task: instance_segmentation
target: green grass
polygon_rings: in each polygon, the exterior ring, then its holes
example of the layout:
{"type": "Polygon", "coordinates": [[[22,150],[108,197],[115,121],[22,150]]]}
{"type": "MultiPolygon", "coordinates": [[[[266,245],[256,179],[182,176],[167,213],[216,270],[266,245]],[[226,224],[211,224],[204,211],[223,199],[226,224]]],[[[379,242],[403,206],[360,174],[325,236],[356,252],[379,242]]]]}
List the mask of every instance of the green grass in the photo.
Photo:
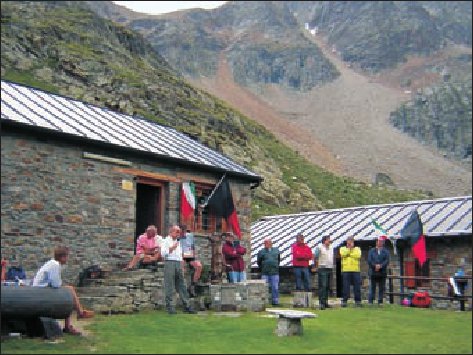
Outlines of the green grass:
{"type": "Polygon", "coordinates": [[[173,317],[162,311],[152,311],[129,315],[97,316],[87,329],[91,333],[86,337],[64,336],[64,342],[53,344],[41,339],[23,339],[7,340],[2,342],[2,353],[136,353],[205,353],[210,354],[233,353],[263,353],[267,354],[292,353],[339,353],[419,354],[431,353],[448,354],[472,353],[472,313],[402,307],[397,305],[386,305],[382,308],[336,308],[323,311],[315,310],[319,318],[303,320],[304,332],[303,336],[279,337],[274,334],[276,319],[268,317],[266,312],[243,312],[239,318],[218,315],[212,312],[195,315],[178,314],[173,317]]]}

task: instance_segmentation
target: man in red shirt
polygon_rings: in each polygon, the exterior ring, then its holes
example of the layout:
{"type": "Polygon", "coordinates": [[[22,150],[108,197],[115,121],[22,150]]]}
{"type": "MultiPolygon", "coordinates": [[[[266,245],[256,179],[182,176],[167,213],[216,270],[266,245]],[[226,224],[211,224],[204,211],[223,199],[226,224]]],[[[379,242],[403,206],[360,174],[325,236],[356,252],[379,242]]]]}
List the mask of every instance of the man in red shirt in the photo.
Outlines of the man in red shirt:
{"type": "Polygon", "coordinates": [[[309,281],[309,261],[313,259],[313,254],[310,247],[304,242],[304,237],[301,233],[296,236],[296,242],[291,246],[292,256],[292,261],[296,282],[296,290],[302,290],[302,284],[306,292],[310,292],[309,281]]]}

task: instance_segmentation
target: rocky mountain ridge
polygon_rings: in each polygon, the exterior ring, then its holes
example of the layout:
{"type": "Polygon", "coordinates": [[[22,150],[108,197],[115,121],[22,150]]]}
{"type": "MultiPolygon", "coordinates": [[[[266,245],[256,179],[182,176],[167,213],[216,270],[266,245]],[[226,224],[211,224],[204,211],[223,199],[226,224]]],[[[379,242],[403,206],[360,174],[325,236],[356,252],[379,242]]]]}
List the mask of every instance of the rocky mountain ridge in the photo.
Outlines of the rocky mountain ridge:
{"type": "Polygon", "coordinates": [[[357,181],[348,177],[335,175],[310,163],[300,155],[284,145],[262,126],[254,122],[215,97],[191,85],[180,75],[137,33],[99,17],[86,8],[82,2],[16,2],[1,2],[1,77],[5,79],[39,88],[132,115],[138,115],[175,128],[228,156],[264,177],[264,183],[256,190],[253,204],[254,218],[265,214],[286,213],[368,204],[393,202],[432,197],[427,192],[398,190],[382,185],[373,185],[357,181]]]}
{"type": "Polygon", "coordinates": [[[367,182],[377,182],[376,176],[385,175],[398,187],[427,189],[442,196],[471,193],[471,111],[471,5],[464,2],[410,2],[330,1],[252,2],[232,2],[213,10],[188,10],[161,16],[119,17],[122,22],[142,33],[175,68],[195,84],[222,98],[266,127],[312,162],[367,182]],[[341,84],[352,82],[340,79],[340,68],[348,68],[377,83],[396,90],[373,89],[390,97],[372,100],[369,88],[353,87],[354,98],[345,95],[341,84]],[[400,175],[397,166],[405,163],[405,156],[410,155],[397,133],[384,122],[389,122],[419,141],[425,148],[409,144],[411,150],[422,150],[409,170],[421,172],[400,175]],[[219,61],[226,64],[234,82],[249,92],[234,98],[218,82],[229,82],[229,78],[219,79],[219,61]],[[365,127],[369,121],[380,132],[375,143],[369,133],[361,131],[347,141],[345,129],[350,126],[365,127]],[[299,129],[312,136],[313,145],[321,149],[309,148],[310,138],[293,138],[299,129]],[[396,159],[389,164],[382,162],[392,149],[396,152],[396,159]],[[362,152],[357,145],[368,147],[373,144],[380,147],[377,151],[362,152]],[[289,130],[285,132],[277,128],[280,119],[286,119],[289,130]],[[438,171],[437,180],[427,178],[434,171],[438,171]],[[384,115],[373,120],[369,118],[375,112],[384,115]],[[401,68],[405,68],[400,75],[391,75],[401,68]],[[321,155],[333,157],[321,162],[321,155]],[[184,50],[174,43],[185,43],[184,50]],[[398,122],[397,116],[403,116],[403,124],[398,122]],[[307,66],[312,59],[318,65],[307,66]],[[337,87],[338,92],[331,91],[330,86],[337,87]],[[336,60],[342,61],[339,66],[333,65],[336,60]],[[328,101],[334,105],[327,109],[328,101]],[[458,163],[442,159],[455,159],[458,163]],[[322,46],[328,54],[322,54],[322,46]],[[437,58],[435,63],[429,58],[437,58]]]}

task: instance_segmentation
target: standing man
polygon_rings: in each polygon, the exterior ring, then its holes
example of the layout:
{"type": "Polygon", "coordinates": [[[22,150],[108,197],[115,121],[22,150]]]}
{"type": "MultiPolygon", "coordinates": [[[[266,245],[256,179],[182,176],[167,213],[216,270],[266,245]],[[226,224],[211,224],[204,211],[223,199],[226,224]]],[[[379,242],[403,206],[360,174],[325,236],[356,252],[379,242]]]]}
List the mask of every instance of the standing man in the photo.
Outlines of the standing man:
{"type": "Polygon", "coordinates": [[[318,285],[319,305],[321,310],[323,310],[330,307],[328,303],[328,298],[330,286],[330,281],[332,277],[332,272],[334,264],[334,257],[333,248],[331,245],[330,236],[326,235],[322,237],[322,245],[315,248],[314,253],[314,264],[318,269],[318,285]]]}
{"type": "MultiPolygon", "coordinates": [[[[54,253],[54,258],[46,262],[37,272],[33,280],[33,286],[38,287],[49,287],[56,288],[63,287],[67,288],[72,295],[74,307],[77,313],[77,319],[94,317],[94,311],[84,309],[81,304],[73,286],[70,285],[62,286],[61,270],[61,266],[66,264],[69,256],[69,248],[61,246],[55,248],[54,253]]],[[[65,319],[63,332],[73,335],[80,335],[82,334],[71,325],[71,317],[70,315],[65,319]]]]}
{"type": "Polygon", "coordinates": [[[130,261],[128,265],[122,270],[125,271],[132,270],[140,260],[144,264],[151,264],[157,261],[161,260],[160,245],[162,240],[161,236],[157,234],[157,228],[153,225],[149,225],[144,233],[139,236],[136,242],[136,253],[130,261]]]}
{"type": "Polygon", "coordinates": [[[222,253],[225,259],[226,270],[230,283],[241,282],[246,280],[245,266],[243,256],[246,252],[246,248],[240,245],[240,241],[238,240],[235,241],[232,233],[227,233],[225,243],[222,247],[222,253]]]}
{"type": "Polygon", "coordinates": [[[194,236],[192,232],[188,229],[186,225],[181,225],[181,234],[180,238],[181,246],[183,253],[183,259],[186,264],[189,265],[188,269],[193,268],[194,270],[193,276],[191,280],[191,284],[188,291],[191,297],[196,297],[195,289],[195,285],[198,281],[201,275],[202,271],[202,265],[200,261],[196,258],[195,251],[195,247],[194,236]]]}
{"type": "Polygon", "coordinates": [[[309,281],[309,261],[313,259],[313,254],[309,246],[305,244],[303,234],[298,234],[296,237],[296,242],[291,247],[292,257],[292,261],[296,282],[296,290],[302,290],[302,284],[306,292],[310,292],[309,281]]]}
{"type": "Polygon", "coordinates": [[[189,297],[185,286],[182,265],[183,260],[181,244],[178,238],[181,233],[180,227],[177,225],[172,225],[169,230],[169,235],[164,240],[162,244],[162,256],[164,259],[164,276],[165,298],[166,309],[169,314],[177,314],[173,302],[173,292],[177,291],[184,305],[184,313],[196,313],[190,306],[189,297]]]}
{"type": "Polygon", "coordinates": [[[370,285],[368,302],[372,304],[375,296],[376,290],[376,285],[378,285],[378,304],[382,304],[384,299],[385,287],[387,275],[387,268],[389,264],[390,258],[389,252],[384,247],[385,240],[382,236],[377,239],[376,243],[376,247],[370,249],[368,256],[368,273],[370,280],[370,285]]]}
{"type": "Polygon", "coordinates": [[[270,287],[272,300],[272,305],[279,305],[279,275],[280,253],[278,248],[272,247],[272,240],[268,237],[264,239],[264,248],[259,251],[257,255],[257,263],[262,273],[262,277],[270,287]]]}
{"type": "Polygon", "coordinates": [[[350,286],[353,285],[355,303],[357,307],[361,307],[361,283],[360,266],[361,250],[359,247],[355,247],[354,242],[354,236],[349,236],[346,241],[346,246],[340,247],[340,253],[342,265],[343,291],[342,307],[347,307],[347,301],[350,296],[350,286]]]}

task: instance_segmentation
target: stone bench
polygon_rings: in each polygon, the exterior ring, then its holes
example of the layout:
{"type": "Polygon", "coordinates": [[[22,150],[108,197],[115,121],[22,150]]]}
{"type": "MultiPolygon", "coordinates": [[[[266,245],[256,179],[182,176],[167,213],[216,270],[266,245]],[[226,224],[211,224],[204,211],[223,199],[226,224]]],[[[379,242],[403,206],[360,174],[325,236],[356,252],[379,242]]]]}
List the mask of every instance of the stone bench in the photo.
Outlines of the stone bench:
{"type": "Polygon", "coordinates": [[[268,309],[265,311],[279,315],[277,326],[275,333],[279,336],[283,336],[302,335],[303,333],[302,318],[315,318],[318,316],[310,312],[291,310],[272,309],[268,309]]]}

